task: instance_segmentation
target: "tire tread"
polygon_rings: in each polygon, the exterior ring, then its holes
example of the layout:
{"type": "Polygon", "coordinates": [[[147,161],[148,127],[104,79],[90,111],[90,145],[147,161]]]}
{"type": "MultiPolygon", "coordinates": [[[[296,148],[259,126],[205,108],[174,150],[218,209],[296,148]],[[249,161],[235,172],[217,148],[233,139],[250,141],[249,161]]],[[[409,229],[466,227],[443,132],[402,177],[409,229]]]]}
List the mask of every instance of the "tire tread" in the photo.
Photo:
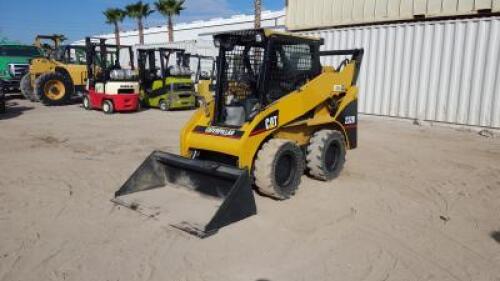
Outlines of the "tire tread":
{"type": "MultiPolygon", "coordinates": [[[[288,140],[282,139],[271,139],[262,146],[257,155],[254,165],[254,172],[255,184],[258,188],[260,192],[266,195],[280,200],[287,199],[293,194],[300,184],[300,177],[296,184],[290,192],[292,194],[280,194],[275,188],[273,171],[273,167],[276,155],[282,147],[290,143],[294,143],[288,140]]],[[[297,173],[303,174],[304,168],[303,157],[299,161],[299,167],[297,167],[297,173]]],[[[301,155],[300,148],[296,147],[301,155]]]]}
{"type": "Polygon", "coordinates": [[[35,83],[34,96],[44,104],[49,106],[60,105],[64,105],[69,103],[74,91],[73,87],[73,83],[70,78],[58,72],[49,72],[41,75],[36,79],[35,83]],[[60,100],[54,101],[46,97],[43,91],[43,86],[47,81],[55,79],[62,81],[65,87],[65,95],[60,100]]]}
{"type": "Polygon", "coordinates": [[[323,129],[315,132],[311,138],[306,150],[306,165],[309,175],[319,180],[327,181],[334,178],[338,176],[343,167],[345,160],[345,147],[343,152],[340,157],[342,157],[338,168],[334,173],[329,175],[325,172],[323,162],[323,155],[325,148],[325,142],[330,138],[336,138],[340,140],[345,144],[344,136],[338,131],[333,130],[329,130],[323,129]]]}

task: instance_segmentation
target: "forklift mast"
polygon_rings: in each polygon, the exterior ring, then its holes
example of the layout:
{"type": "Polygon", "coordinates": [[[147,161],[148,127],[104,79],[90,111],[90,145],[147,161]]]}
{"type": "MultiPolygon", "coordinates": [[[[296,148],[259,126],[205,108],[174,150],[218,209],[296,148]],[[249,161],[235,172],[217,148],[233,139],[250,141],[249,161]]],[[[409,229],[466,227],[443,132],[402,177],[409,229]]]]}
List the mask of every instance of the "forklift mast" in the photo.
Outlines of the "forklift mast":
{"type": "Polygon", "coordinates": [[[177,58],[176,62],[178,66],[185,66],[186,55],[185,50],[181,49],[173,48],[152,48],[150,49],[138,49],[138,61],[139,75],[141,82],[141,84],[145,85],[146,89],[150,87],[150,84],[156,80],[162,79],[163,87],[166,87],[166,79],[169,75],[168,71],[167,71],[171,55],[175,53],[177,58]],[[156,61],[157,57],[157,53],[159,55],[160,65],[160,73],[158,76],[158,70],[156,61]]]}
{"type": "Polygon", "coordinates": [[[120,51],[127,48],[129,55],[129,61],[131,70],[135,70],[133,50],[131,46],[106,44],[106,38],[100,38],[86,37],[85,41],[85,45],[87,68],[89,83],[91,85],[97,81],[97,68],[101,69],[100,82],[106,82],[112,69],[121,69],[120,60],[120,51]],[[110,59],[115,61],[107,62],[108,54],[110,59]]]}
{"type": "Polygon", "coordinates": [[[195,74],[195,83],[198,83],[202,75],[202,61],[204,60],[211,61],[211,68],[209,76],[209,80],[214,80],[215,69],[216,65],[216,60],[214,57],[210,56],[200,55],[196,54],[192,54],[191,57],[197,59],[197,64],[195,74]]]}

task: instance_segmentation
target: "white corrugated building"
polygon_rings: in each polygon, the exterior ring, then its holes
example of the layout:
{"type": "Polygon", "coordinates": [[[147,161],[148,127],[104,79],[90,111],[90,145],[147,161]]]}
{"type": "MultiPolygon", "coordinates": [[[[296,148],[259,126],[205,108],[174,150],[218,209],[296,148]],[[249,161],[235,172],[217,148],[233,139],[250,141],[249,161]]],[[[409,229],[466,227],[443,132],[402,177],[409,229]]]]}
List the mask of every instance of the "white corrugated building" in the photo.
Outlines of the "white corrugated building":
{"type": "MultiPolygon", "coordinates": [[[[241,14],[226,18],[217,18],[205,20],[201,20],[187,23],[179,23],[174,26],[174,37],[175,41],[202,41],[211,41],[214,33],[226,31],[239,30],[253,28],[254,24],[254,16],[241,14]]],[[[168,30],[166,25],[159,25],[145,28],[144,33],[144,37],[145,45],[164,45],[168,40],[168,30]]],[[[285,30],[285,10],[280,11],[262,11],[261,23],[262,27],[285,30]]],[[[121,44],[125,45],[134,45],[139,43],[138,30],[120,31],[121,44]]],[[[95,35],[94,36],[102,38],[109,38],[111,45],[115,40],[114,33],[95,35]]],[[[84,44],[84,40],[80,40],[73,44],[84,44]]]]}
{"type": "Polygon", "coordinates": [[[500,0],[301,0],[288,0],[286,11],[286,25],[288,30],[325,38],[325,49],[365,48],[365,55],[359,80],[360,92],[359,110],[363,113],[377,115],[442,122],[454,124],[500,128],[500,0]]]}
{"type": "MultiPolygon", "coordinates": [[[[254,24],[254,16],[241,14],[232,16],[227,18],[216,18],[185,23],[179,23],[174,26],[174,36],[175,42],[168,44],[168,30],[166,25],[162,25],[144,28],[144,45],[139,45],[139,38],[137,30],[127,30],[120,32],[121,44],[134,46],[134,48],[168,47],[181,48],[190,53],[202,55],[217,56],[217,50],[214,45],[212,38],[215,33],[253,28],[254,24]]],[[[263,11],[261,18],[261,26],[278,30],[285,30],[285,10],[279,11],[263,11]]],[[[115,44],[115,38],[114,33],[93,35],[93,37],[107,38],[109,44],[115,44]]],[[[212,65],[202,64],[203,70],[209,71],[212,65]]],[[[72,43],[76,45],[85,45],[84,39],[72,43]]],[[[171,63],[176,62],[173,59],[171,63]]]]}

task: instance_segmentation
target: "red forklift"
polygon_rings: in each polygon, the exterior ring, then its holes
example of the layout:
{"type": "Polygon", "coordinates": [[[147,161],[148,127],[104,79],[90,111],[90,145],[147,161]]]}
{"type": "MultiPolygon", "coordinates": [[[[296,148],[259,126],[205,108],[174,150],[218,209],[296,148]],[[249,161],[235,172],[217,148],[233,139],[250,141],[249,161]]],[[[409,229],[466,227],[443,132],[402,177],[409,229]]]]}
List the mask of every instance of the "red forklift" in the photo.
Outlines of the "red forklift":
{"type": "Polygon", "coordinates": [[[86,37],[86,55],[88,76],[87,93],[83,99],[83,107],[88,110],[93,109],[99,109],[108,114],[115,112],[125,112],[138,111],[140,108],[139,95],[140,92],[139,79],[134,66],[134,60],[133,51],[131,46],[121,46],[106,44],[106,39],[86,37]],[[128,68],[122,66],[128,63],[128,68]]]}

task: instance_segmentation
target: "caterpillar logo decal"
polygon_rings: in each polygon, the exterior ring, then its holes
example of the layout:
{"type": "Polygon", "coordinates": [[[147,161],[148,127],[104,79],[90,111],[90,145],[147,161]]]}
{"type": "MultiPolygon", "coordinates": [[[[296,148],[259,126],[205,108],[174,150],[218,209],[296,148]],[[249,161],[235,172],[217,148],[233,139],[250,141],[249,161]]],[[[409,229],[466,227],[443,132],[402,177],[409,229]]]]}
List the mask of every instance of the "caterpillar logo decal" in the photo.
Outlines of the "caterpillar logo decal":
{"type": "Polygon", "coordinates": [[[243,131],[238,130],[229,128],[210,126],[196,126],[193,131],[195,133],[210,135],[217,136],[232,138],[239,138],[243,135],[243,131]]]}
{"type": "Polygon", "coordinates": [[[279,126],[279,111],[275,110],[277,111],[274,111],[268,115],[254,128],[250,134],[250,136],[256,135],[266,131],[271,130],[279,126]]]}

